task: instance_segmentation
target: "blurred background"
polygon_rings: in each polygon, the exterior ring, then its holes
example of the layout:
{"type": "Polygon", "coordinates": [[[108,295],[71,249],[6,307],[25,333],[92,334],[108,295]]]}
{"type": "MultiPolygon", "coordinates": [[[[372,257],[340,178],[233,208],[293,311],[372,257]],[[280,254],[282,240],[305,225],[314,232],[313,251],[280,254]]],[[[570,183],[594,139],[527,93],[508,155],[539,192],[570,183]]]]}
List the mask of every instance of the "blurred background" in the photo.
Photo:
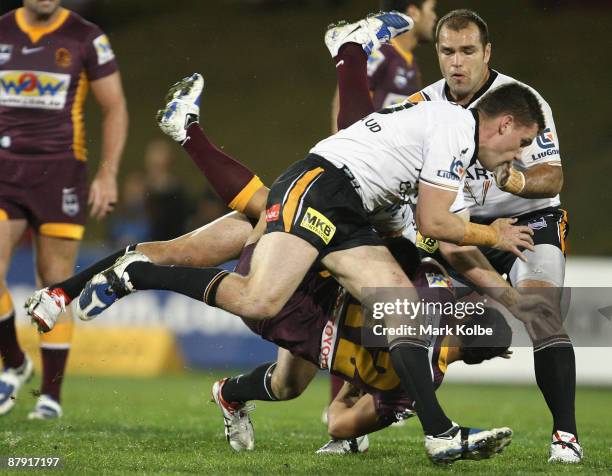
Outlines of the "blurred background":
{"type": "MultiPolygon", "coordinates": [[[[195,71],[203,73],[207,83],[202,105],[201,124],[215,143],[250,167],[269,185],[286,166],[302,158],[313,144],[330,133],[330,104],[335,87],[335,72],[322,38],[327,24],[340,19],[355,20],[379,8],[376,0],[155,0],[71,0],[62,3],[99,25],[109,36],[121,69],[130,115],[130,130],[120,175],[120,204],[112,218],[88,224],[81,262],[90,263],[96,256],[109,254],[125,243],[154,239],[167,239],[207,223],[226,211],[188,156],[175,144],[168,142],[158,129],[154,118],[170,84],[195,71]]],[[[582,284],[612,285],[610,273],[600,257],[612,255],[611,187],[612,167],[612,126],[609,88],[611,72],[609,23],[612,18],[612,2],[591,0],[517,0],[502,3],[483,0],[438,0],[438,17],[455,8],[474,8],[489,24],[493,47],[491,66],[536,88],[553,108],[564,166],[565,182],[562,201],[570,216],[569,262],[576,256],[591,257],[580,262],[580,272],[571,278],[582,284]]],[[[112,315],[99,322],[138,326],[159,322],[179,336],[182,363],[208,365],[215,360],[210,345],[227,350],[228,340],[218,338],[223,332],[237,337],[236,346],[248,338],[250,352],[247,362],[266,357],[238,320],[219,318],[220,313],[177,297],[142,293],[111,309],[112,315]],[[205,350],[199,352],[184,350],[189,346],[205,350]]],[[[14,260],[11,277],[16,303],[31,290],[31,257],[27,247],[14,260]]],[[[100,148],[99,113],[92,99],[85,109],[92,172],[95,168],[100,148]]],[[[426,85],[441,78],[433,44],[422,44],[415,52],[426,85]]],[[[21,5],[20,1],[0,1],[2,13],[21,5]]],[[[222,361],[223,366],[243,365],[244,361],[222,361]]],[[[273,348],[264,346],[262,351],[273,355],[273,348]]],[[[74,355],[80,342],[77,335],[74,355]]]]}

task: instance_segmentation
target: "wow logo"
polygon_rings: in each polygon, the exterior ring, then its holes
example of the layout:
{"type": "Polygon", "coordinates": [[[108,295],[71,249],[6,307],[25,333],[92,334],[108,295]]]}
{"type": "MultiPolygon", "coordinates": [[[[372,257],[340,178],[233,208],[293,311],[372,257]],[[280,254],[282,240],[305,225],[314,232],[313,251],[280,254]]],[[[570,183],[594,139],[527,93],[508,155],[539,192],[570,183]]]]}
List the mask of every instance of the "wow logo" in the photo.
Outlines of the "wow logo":
{"type": "Polygon", "coordinates": [[[70,75],[35,71],[8,71],[0,71],[0,106],[60,110],[65,106],[70,80],[70,75]]]}

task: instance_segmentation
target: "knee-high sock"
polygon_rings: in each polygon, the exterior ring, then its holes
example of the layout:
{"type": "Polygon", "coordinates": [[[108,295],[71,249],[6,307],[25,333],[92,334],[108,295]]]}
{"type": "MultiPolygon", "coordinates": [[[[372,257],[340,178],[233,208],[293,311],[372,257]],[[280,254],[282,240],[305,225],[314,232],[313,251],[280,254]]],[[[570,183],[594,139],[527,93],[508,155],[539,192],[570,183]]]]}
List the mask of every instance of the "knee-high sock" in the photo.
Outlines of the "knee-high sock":
{"type": "Polygon", "coordinates": [[[251,400],[268,401],[274,401],[278,400],[272,390],[271,380],[274,369],[276,366],[276,362],[268,362],[257,367],[249,373],[229,378],[224,383],[221,393],[224,400],[230,404],[235,403],[240,404],[251,400]]]}
{"type": "Polygon", "coordinates": [[[343,129],[362,119],[362,118],[375,111],[370,94],[368,85],[367,72],[367,57],[361,46],[356,43],[348,43],[340,48],[338,55],[334,58],[337,76],[339,97],[339,111],[337,121],[337,126],[339,130],[343,129]]]}
{"type": "Polygon", "coordinates": [[[24,354],[19,345],[16,333],[15,322],[15,314],[13,304],[9,293],[5,286],[0,285],[0,355],[2,358],[2,362],[5,368],[18,368],[24,363],[24,354]]]}
{"type": "Polygon", "coordinates": [[[211,185],[229,207],[238,211],[242,212],[251,198],[263,185],[260,179],[248,168],[223,152],[209,141],[199,124],[193,123],[187,129],[187,139],[181,144],[209,181],[211,185]]]}
{"type": "Polygon", "coordinates": [[[452,423],[445,414],[438,402],[432,380],[427,349],[422,347],[406,343],[402,343],[391,347],[390,353],[394,368],[401,382],[403,390],[414,399],[417,414],[426,435],[440,435],[452,428],[452,423]]]}
{"type": "Polygon", "coordinates": [[[49,286],[50,289],[59,288],[63,290],[65,295],[71,300],[77,297],[83,289],[86,283],[95,275],[103,271],[113,265],[117,259],[129,251],[134,251],[137,245],[130,245],[128,247],[110,255],[97,262],[71,277],[59,283],[49,286]]]}
{"type": "Polygon", "coordinates": [[[534,352],[534,361],[536,380],[550,410],[553,417],[553,432],[560,430],[571,433],[578,438],[575,416],[575,398],[576,380],[575,357],[571,343],[543,348],[534,352]]]}
{"type": "Polygon", "coordinates": [[[41,388],[41,393],[49,396],[58,402],[60,401],[60,394],[64,376],[66,364],[72,340],[74,327],[74,323],[71,320],[66,322],[60,322],[56,324],[52,331],[41,335],[41,342],[40,342],[43,370],[41,388]]]}
{"type": "Polygon", "coordinates": [[[126,270],[135,289],[140,290],[148,290],[152,289],[173,291],[214,306],[217,288],[224,277],[230,273],[218,268],[196,268],[177,266],[163,266],[145,262],[136,262],[129,265],[126,270]]]}

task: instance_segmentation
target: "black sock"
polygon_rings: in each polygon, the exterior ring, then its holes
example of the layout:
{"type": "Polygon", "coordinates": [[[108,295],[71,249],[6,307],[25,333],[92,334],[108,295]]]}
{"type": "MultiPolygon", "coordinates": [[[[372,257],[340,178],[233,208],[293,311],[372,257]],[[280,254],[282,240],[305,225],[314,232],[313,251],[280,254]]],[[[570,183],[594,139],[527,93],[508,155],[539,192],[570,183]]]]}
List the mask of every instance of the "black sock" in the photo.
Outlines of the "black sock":
{"type": "Polygon", "coordinates": [[[390,353],[394,369],[399,377],[404,390],[415,402],[415,407],[425,435],[438,435],[447,431],[452,427],[452,423],[445,414],[437,399],[433,385],[427,348],[407,343],[402,343],[391,347],[390,353]]]}
{"type": "Polygon", "coordinates": [[[537,383],[553,416],[553,432],[560,430],[571,433],[578,438],[575,416],[575,398],[576,380],[575,357],[572,344],[567,344],[548,347],[534,352],[535,375],[537,383]]]}
{"type": "Polygon", "coordinates": [[[130,246],[104,258],[64,281],[48,287],[51,289],[61,288],[70,299],[76,298],[81,292],[88,281],[95,275],[103,271],[113,265],[117,259],[129,251],[134,251],[137,245],[130,245],[130,246]]]}
{"type": "Polygon", "coordinates": [[[214,306],[217,288],[224,277],[230,273],[218,268],[198,268],[175,266],[164,266],[146,262],[134,262],[126,268],[131,284],[138,290],[167,290],[179,293],[214,306]]]}
{"type": "Polygon", "coordinates": [[[253,400],[268,401],[275,401],[279,399],[272,393],[271,380],[274,369],[276,366],[276,362],[268,362],[256,368],[248,374],[241,375],[227,379],[223,385],[221,394],[224,400],[229,403],[242,403],[253,400]]]}

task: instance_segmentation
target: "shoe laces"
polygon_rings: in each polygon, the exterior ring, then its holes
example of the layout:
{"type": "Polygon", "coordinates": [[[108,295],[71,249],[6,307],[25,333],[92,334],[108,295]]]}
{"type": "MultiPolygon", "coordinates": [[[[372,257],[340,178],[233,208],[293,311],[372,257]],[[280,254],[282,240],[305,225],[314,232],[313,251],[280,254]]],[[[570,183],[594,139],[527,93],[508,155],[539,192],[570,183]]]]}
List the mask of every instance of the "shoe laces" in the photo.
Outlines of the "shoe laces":
{"type": "Polygon", "coordinates": [[[57,288],[49,292],[49,294],[52,299],[56,305],[60,308],[62,312],[66,312],[66,298],[63,292],[57,288]]]}

